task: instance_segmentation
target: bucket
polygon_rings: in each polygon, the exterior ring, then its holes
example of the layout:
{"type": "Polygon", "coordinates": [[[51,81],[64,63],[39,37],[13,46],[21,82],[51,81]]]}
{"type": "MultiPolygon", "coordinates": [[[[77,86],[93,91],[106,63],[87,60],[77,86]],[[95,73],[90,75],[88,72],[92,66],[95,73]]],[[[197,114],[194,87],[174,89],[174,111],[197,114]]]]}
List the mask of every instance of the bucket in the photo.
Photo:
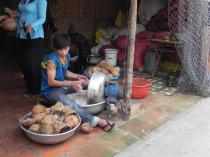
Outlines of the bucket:
{"type": "Polygon", "coordinates": [[[143,78],[139,77],[135,77],[133,78],[132,87],[132,92],[131,97],[135,99],[141,99],[147,96],[152,85],[152,82],[143,78]]]}
{"type": "MultiPolygon", "coordinates": [[[[132,90],[131,97],[134,99],[140,99],[144,98],[148,95],[152,85],[152,82],[151,81],[141,77],[133,77],[132,84],[132,90]]],[[[121,80],[122,86],[125,86],[125,80],[123,80],[125,79],[121,80]]],[[[125,90],[125,87],[124,88],[125,90]]]]}
{"type": "Polygon", "coordinates": [[[117,55],[118,51],[117,49],[105,49],[105,60],[111,64],[112,66],[116,66],[117,59],[117,55]]]}

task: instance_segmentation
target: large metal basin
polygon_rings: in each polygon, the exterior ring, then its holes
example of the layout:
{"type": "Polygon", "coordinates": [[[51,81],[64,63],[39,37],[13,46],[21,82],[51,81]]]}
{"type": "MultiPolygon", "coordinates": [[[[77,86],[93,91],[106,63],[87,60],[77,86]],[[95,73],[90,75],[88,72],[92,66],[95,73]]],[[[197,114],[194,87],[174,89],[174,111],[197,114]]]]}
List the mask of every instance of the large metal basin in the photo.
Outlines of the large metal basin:
{"type": "Polygon", "coordinates": [[[38,143],[45,144],[55,144],[63,142],[68,139],[74,134],[81,123],[81,119],[79,115],[77,115],[79,118],[79,124],[74,128],[73,129],[63,133],[57,134],[40,134],[32,132],[24,128],[21,124],[22,121],[27,118],[31,117],[31,112],[27,114],[21,118],[20,123],[20,127],[25,133],[27,137],[34,141],[38,143]]]}
{"type": "Polygon", "coordinates": [[[103,109],[107,106],[106,105],[105,101],[102,102],[94,104],[90,104],[82,107],[86,108],[87,111],[92,114],[97,114],[101,112],[103,110],[105,110],[103,109]]]}
{"type": "Polygon", "coordinates": [[[97,114],[101,112],[106,107],[106,103],[104,99],[102,99],[102,101],[97,103],[91,104],[88,102],[87,94],[87,90],[83,90],[83,91],[79,93],[75,93],[67,95],[68,98],[75,101],[78,104],[82,107],[86,109],[89,113],[93,114],[97,114]]]}

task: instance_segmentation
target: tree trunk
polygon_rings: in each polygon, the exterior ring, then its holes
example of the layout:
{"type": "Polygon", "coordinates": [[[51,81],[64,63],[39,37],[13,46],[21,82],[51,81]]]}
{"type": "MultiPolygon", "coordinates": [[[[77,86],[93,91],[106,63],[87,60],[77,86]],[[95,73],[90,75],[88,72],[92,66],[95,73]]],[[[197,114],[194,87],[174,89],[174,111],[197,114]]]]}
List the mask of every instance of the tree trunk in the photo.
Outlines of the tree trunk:
{"type": "MultiPolygon", "coordinates": [[[[129,26],[128,24],[129,30],[128,44],[127,55],[127,62],[125,72],[126,72],[125,81],[125,100],[124,100],[126,104],[128,109],[130,108],[130,99],[132,87],[133,69],[134,56],[135,46],[135,41],[136,29],[137,11],[137,0],[131,0],[130,7],[129,26]]],[[[125,117],[125,119],[128,119],[130,117],[125,117]]]]}
{"type": "Polygon", "coordinates": [[[131,94],[132,83],[133,73],[133,64],[134,60],[135,42],[136,27],[137,9],[137,0],[131,0],[130,9],[129,26],[129,37],[128,42],[127,57],[126,74],[125,83],[126,81],[126,87],[125,96],[126,102],[128,102],[130,98],[131,94]]]}

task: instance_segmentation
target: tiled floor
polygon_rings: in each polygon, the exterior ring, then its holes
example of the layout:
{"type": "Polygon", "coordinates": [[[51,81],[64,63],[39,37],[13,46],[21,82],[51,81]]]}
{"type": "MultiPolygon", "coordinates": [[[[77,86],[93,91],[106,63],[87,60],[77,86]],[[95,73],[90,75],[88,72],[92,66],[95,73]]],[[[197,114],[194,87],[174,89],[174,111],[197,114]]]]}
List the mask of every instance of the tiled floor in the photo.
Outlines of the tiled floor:
{"type": "Polygon", "coordinates": [[[158,93],[164,95],[172,96],[172,95],[176,94],[178,90],[176,88],[172,87],[168,87],[167,85],[168,83],[166,79],[158,77],[154,77],[152,78],[150,74],[142,72],[134,72],[134,74],[135,76],[144,78],[151,81],[152,82],[152,86],[150,92],[150,94],[154,95],[158,93]]]}
{"type": "Polygon", "coordinates": [[[0,150],[0,157],[74,157],[110,157],[118,153],[162,124],[192,105],[202,98],[190,95],[184,95],[176,92],[173,96],[165,95],[158,92],[154,94],[150,93],[150,95],[141,101],[137,100],[132,100],[133,104],[132,109],[132,117],[127,121],[122,121],[119,117],[115,117],[116,126],[112,133],[105,133],[97,127],[94,132],[90,134],[84,134],[79,131],[71,138],[64,143],[53,145],[43,145],[35,143],[27,138],[21,130],[18,125],[20,117],[29,112],[36,103],[37,101],[37,97],[33,97],[29,99],[24,98],[23,95],[25,88],[23,78],[15,63],[13,58],[6,56],[0,56],[0,71],[1,75],[0,80],[0,150]]]}

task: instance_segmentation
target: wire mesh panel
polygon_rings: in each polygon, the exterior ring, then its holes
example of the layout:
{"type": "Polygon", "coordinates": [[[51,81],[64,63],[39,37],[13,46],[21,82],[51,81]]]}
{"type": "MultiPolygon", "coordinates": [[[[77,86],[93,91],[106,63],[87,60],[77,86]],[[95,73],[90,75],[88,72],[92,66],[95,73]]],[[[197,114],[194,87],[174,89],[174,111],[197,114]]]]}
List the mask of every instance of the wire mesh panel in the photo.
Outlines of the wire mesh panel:
{"type": "Polygon", "coordinates": [[[210,33],[210,23],[209,18],[210,8],[210,4],[209,0],[169,0],[168,4],[169,12],[169,27],[172,34],[177,38],[181,45],[181,51],[179,51],[179,55],[182,63],[182,71],[179,80],[178,86],[180,90],[185,91],[189,91],[194,92],[200,95],[207,96],[209,93],[210,81],[209,76],[208,61],[210,49],[210,39],[209,41],[210,33]]]}

